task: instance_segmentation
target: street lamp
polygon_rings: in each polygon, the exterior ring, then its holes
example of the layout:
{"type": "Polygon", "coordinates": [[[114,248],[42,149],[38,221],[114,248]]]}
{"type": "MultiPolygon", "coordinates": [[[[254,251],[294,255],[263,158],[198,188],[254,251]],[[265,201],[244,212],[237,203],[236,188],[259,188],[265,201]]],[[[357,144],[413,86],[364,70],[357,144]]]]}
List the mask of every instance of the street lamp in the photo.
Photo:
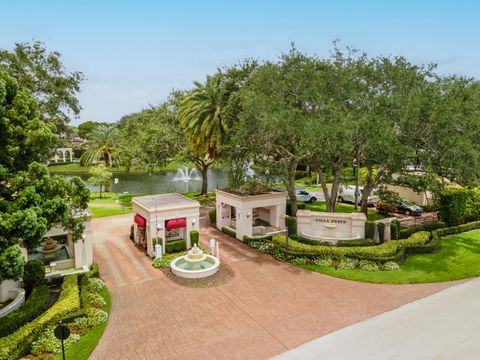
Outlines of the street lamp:
{"type": "MultiPolygon", "coordinates": [[[[125,201],[123,201],[122,202],[122,212],[124,212],[125,208],[125,202],[126,201],[125,198],[124,199],[125,201]]],[[[129,193],[126,191],[122,193],[124,194],[122,195],[125,195],[129,193]]]]}
{"type": "MultiPolygon", "coordinates": [[[[115,201],[117,205],[119,201],[118,196],[118,191],[117,186],[115,186],[116,193],[116,197],[115,201]]],[[[118,177],[117,179],[116,177],[114,180],[114,185],[117,185],[118,185],[119,181],[118,177]]]]}

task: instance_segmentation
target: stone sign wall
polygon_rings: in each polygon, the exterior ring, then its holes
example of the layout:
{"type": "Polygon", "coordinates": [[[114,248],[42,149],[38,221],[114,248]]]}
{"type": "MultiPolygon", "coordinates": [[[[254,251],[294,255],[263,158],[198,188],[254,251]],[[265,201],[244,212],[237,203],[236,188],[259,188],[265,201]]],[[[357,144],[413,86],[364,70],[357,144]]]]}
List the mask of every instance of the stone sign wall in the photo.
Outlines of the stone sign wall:
{"type": "Polygon", "coordinates": [[[314,212],[306,210],[297,210],[297,231],[298,235],[314,240],[323,241],[328,241],[335,243],[339,240],[345,240],[364,239],[366,216],[361,213],[332,213],[314,212]]]}

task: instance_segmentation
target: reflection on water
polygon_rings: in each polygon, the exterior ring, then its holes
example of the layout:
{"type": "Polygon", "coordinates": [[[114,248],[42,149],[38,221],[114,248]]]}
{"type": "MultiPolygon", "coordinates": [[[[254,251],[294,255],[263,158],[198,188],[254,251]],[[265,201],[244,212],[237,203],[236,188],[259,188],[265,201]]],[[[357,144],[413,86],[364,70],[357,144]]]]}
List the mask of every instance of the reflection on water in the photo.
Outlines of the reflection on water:
{"type": "MultiPolygon", "coordinates": [[[[173,181],[178,172],[174,172],[156,173],[150,175],[143,173],[114,173],[113,178],[118,178],[120,183],[112,186],[112,192],[128,192],[132,194],[146,194],[169,193],[176,192],[180,193],[189,192],[201,192],[202,181],[191,181],[187,182],[179,181],[173,181]]],[[[221,188],[226,186],[227,182],[224,171],[220,169],[212,169],[208,171],[208,187],[209,191],[218,187],[221,188]]],[[[87,181],[90,176],[89,174],[77,174],[87,185],[91,191],[99,191],[98,186],[93,186],[87,181]]],[[[65,175],[66,178],[70,178],[75,175],[65,175]]]]}

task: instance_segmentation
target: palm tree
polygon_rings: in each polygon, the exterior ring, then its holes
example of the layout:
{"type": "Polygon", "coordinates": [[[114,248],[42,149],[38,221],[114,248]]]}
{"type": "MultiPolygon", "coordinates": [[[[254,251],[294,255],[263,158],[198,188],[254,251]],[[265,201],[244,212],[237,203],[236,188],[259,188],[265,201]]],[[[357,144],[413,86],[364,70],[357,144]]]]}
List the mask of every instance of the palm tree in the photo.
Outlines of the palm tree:
{"type": "Polygon", "coordinates": [[[119,158],[116,146],[117,140],[119,136],[119,130],[113,125],[99,125],[92,130],[88,137],[88,142],[89,148],[81,157],[81,162],[88,166],[100,160],[104,160],[106,167],[112,167],[114,163],[119,164],[119,158]]]}
{"type": "Polygon", "coordinates": [[[228,98],[228,93],[223,85],[221,75],[215,76],[208,76],[205,83],[194,82],[196,88],[189,92],[180,103],[180,111],[179,116],[180,124],[185,131],[190,149],[193,155],[191,158],[202,176],[202,194],[207,192],[208,185],[207,172],[208,168],[220,155],[220,146],[229,127],[229,117],[224,115],[226,105],[228,98]]]}

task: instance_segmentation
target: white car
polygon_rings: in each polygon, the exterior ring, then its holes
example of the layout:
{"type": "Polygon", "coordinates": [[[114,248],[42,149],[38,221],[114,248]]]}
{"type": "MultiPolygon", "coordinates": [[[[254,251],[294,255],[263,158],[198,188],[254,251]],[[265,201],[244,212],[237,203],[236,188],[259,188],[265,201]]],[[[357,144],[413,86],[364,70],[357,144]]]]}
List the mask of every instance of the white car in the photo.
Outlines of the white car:
{"type": "MultiPolygon", "coordinates": [[[[337,198],[339,202],[346,202],[355,203],[355,186],[351,185],[342,185],[339,189],[337,198]]],[[[378,196],[370,194],[367,202],[368,206],[374,206],[379,200],[378,196]]],[[[362,200],[363,194],[363,187],[359,187],[357,195],[357,204],[360,205],[362,200]]],[[[374,191],[371,192],[374,193],[374,191]]]]}
{"type": "Polygon", "coordinates": [[[301,201],[306,203],[315,202],[317,199],[316,194],[301,189],[297,189],[296,192],[296,196],[298,201],[301,201]]]}

